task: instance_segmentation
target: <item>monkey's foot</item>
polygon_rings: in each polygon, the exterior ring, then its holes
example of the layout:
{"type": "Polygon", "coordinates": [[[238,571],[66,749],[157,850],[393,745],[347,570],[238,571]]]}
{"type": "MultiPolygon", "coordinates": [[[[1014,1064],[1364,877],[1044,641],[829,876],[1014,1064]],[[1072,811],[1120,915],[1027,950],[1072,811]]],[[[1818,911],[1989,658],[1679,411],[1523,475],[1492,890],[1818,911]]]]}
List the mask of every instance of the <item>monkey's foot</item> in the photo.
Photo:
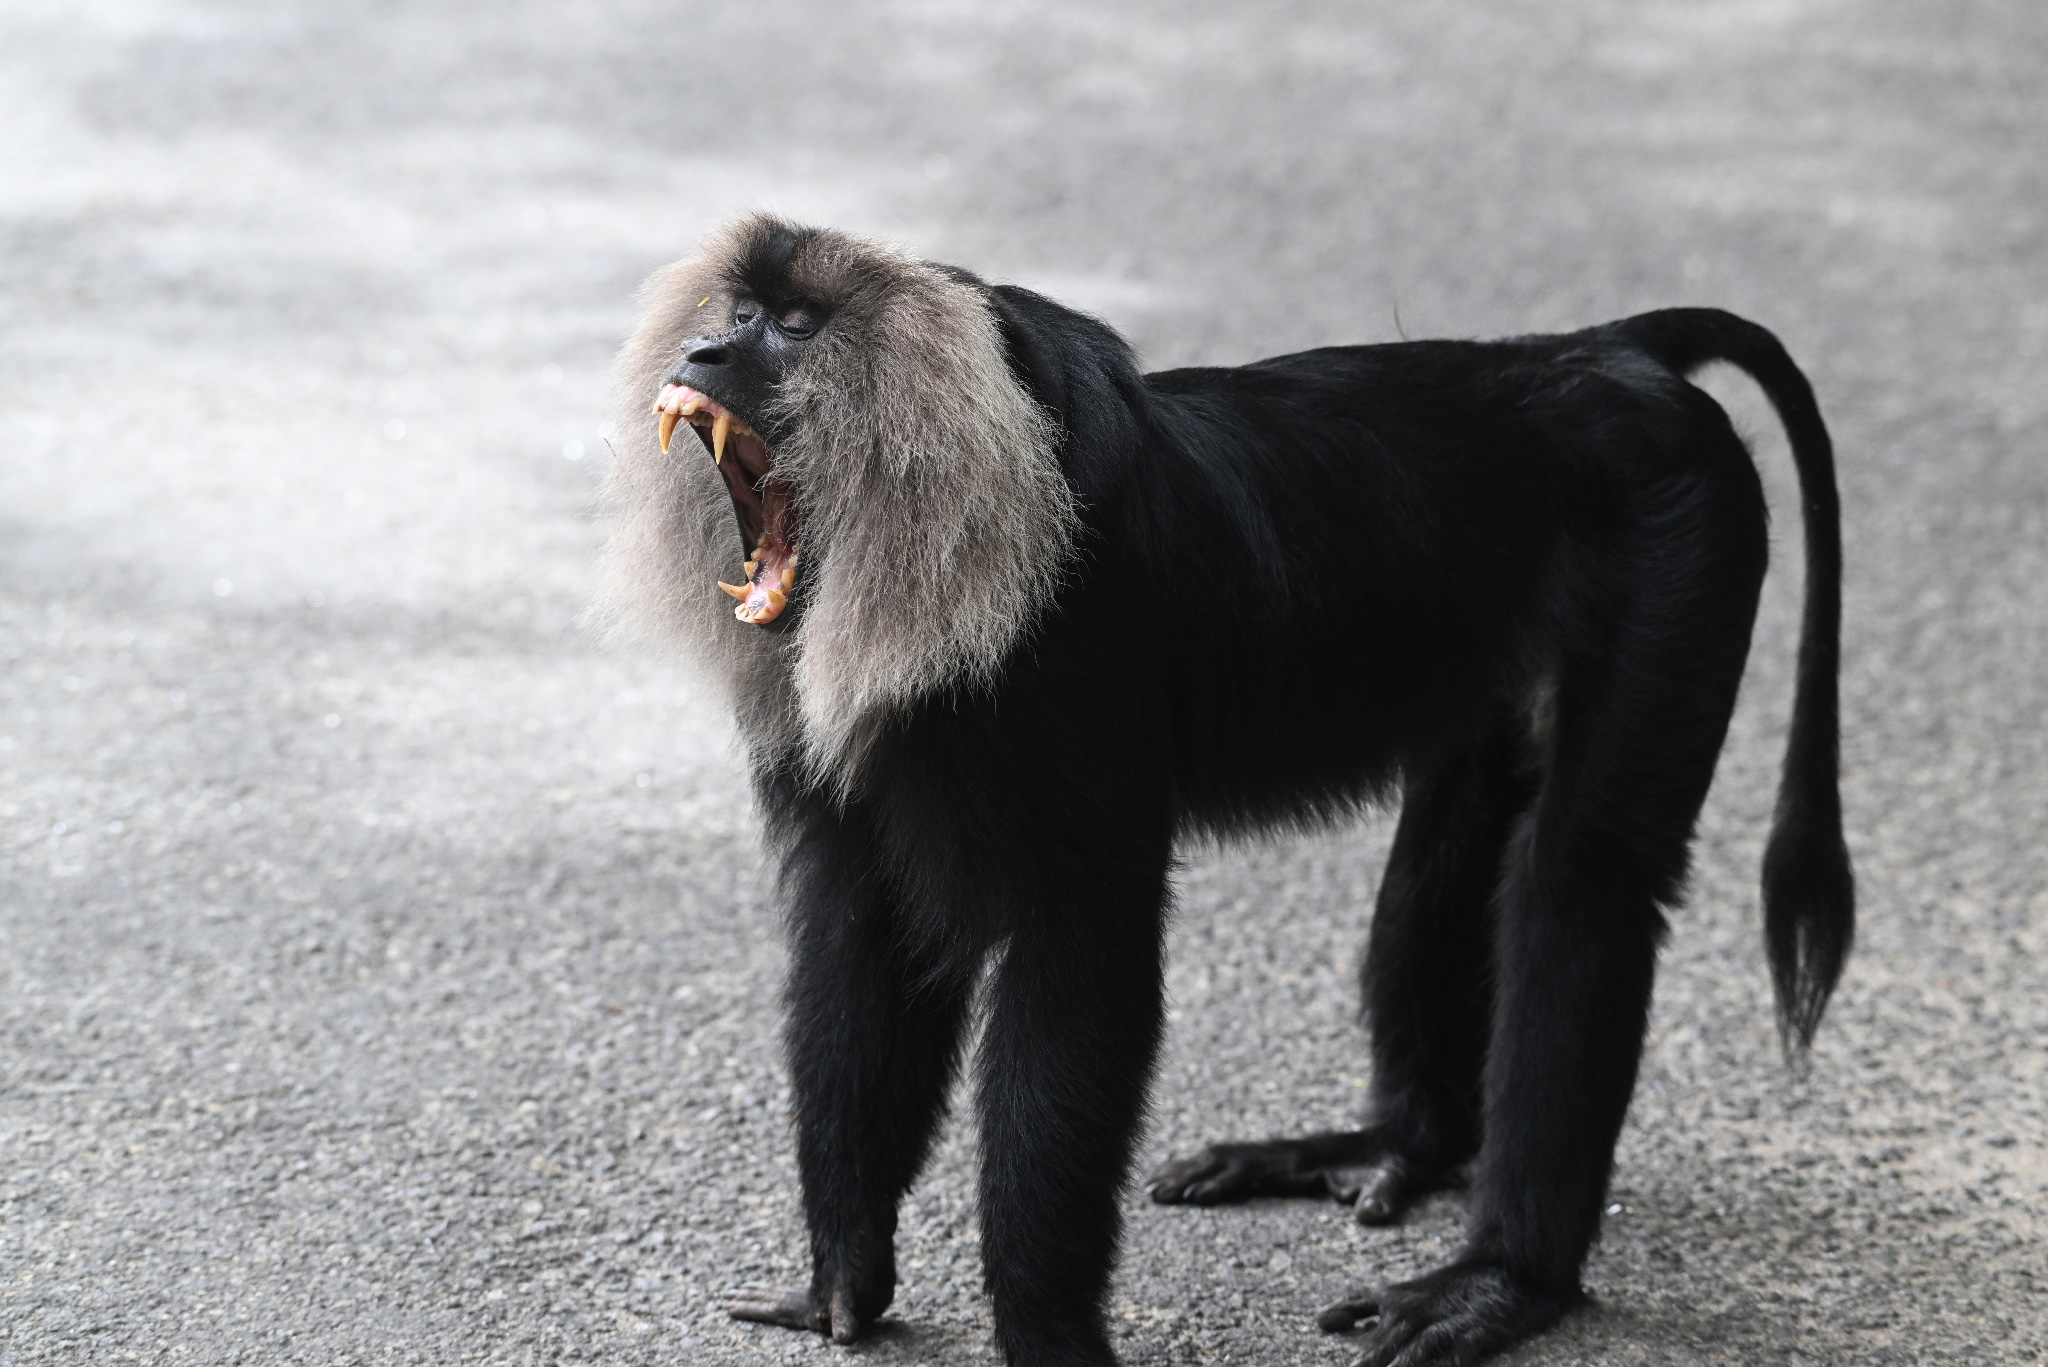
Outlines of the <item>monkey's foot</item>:
{"type": "Polygon", "coordinates": [[[1516,1282],[1502,1267],[1481,1263],[1457,1263],[1402,1284],[1352,1294],[1319,1312],[1316,1324],[1327,1332],[1344,1332],[1365,1321],[1375,1321],[1367,1331],[1352,1367],[1422,1367],[1426,1364],[1469,1364],[1554,1324],[1583,1297],[1579,1292],[1563,1295],[1532,1290],[1516,1282]]]}
{"type": "Polygon", "coordinates": [[[1162,1204],[1217,1204],[1264,1196],[1326,1195],[1352,1207],[1361,1224],[1392,1223],[1416,1198],[1449,1184],[1445,1165],[1425,1162],[1408,1155],[1384,1129],[1369,1130],[1320,1133],[1292,1139],[1211,1145],[1188,1157],[1173,1159],[1156,1168],[1146,1181],[1152,1200],[1162,1204]]]}
{"type": "Polygon", "coordinates": [[[826,1334],[839,1344],[855,1342],[867,1327],[867,1322],[857,1313],[851,1288],[843,1287],[829,1298],[821,1298],[811,1289],[750,1285],[730,1294],[724,1308],[731,1318],[826,1334]]]}

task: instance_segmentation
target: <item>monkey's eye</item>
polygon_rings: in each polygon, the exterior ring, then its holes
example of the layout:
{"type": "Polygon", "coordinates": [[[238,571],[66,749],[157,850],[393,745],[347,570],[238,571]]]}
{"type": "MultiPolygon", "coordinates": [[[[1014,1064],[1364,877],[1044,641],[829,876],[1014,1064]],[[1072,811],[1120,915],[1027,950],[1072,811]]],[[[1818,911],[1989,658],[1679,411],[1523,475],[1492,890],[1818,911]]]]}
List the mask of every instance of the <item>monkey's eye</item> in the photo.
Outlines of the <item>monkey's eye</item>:
{"type": "Polygon", "coordinates": [[[733,303],[732,322],[734,327],[743,327],[754,321],[761,311],[759,304],[752,300],[742,299],[733,303]]]}
{"type": "Polygon", "coordinates": [[[800,303],[782,308],[776,315],[776,322],[785,333],[798,338],[808,337],[817,330],[824,320],[823,310],[812,304],[800,303]]]}

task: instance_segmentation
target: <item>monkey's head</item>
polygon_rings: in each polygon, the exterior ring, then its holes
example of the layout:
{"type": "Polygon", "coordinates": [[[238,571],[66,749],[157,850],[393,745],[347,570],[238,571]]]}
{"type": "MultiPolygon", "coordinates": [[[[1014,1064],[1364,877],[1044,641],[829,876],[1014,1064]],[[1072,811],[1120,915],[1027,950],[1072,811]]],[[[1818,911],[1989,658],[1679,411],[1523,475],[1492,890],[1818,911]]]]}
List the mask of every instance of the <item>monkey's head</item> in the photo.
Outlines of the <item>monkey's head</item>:
{"type": "Polygon", "coordinates": [[[1058,465],[1058,433],[1012,371],[992,293],[973,277],[863,238],[754,214],[716,231],[695,256],[657,272],[642,291],[642,320],[614,369],[618,446],[609,495],[616,518],[609,556],[608,615],[667,628],[731,695],[750,743],[786,753],[814,778],[845,791],[891,713],[936,690],[987,681],[1049,602],[1078,535],[1073,495],[1058,465]],[[695,439],[676,440],[678,423],[691,424],[695,439]]]}

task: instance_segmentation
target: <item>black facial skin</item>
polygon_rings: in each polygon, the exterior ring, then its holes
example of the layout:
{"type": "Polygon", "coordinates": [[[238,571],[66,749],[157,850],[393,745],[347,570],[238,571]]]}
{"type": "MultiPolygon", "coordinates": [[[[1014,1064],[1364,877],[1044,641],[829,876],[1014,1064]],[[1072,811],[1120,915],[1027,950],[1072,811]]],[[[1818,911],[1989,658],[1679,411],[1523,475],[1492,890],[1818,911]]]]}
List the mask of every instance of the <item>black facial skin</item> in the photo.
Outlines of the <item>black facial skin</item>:
{"type": "Polygon", "coordinates": [[[773,392],[827,319],[822,306],[802,300],[768,303],[742,295],[733,306],[730,325],[725,331],[693,338],[681,344],[681,359],[664,377],[664,383],[682,384],[712,397],[759,432],[772,449],[778,439],[772,402],[773,392]]]}

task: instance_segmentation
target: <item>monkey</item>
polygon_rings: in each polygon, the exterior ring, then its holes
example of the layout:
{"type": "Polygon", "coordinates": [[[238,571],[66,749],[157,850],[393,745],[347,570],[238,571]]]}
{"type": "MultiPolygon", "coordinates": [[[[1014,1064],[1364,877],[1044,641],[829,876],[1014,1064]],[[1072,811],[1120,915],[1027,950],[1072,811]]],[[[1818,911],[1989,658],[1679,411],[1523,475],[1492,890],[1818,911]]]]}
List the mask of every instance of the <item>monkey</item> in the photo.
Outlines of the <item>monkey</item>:
{"type": "Polygon", "coordinates": [[[1473,1361],[1552,1325],[1577,1304],[1643,1042],[1656,957],[1743,674],[1767,558],[1767,510],[1755,462],[1720,405],[1686,378],[1708,362],[1732,362],[1760,384],[1787,429],[1802,496],[1806,581],[1792,719],[1762,880],[1765,938],[1787,1050],[1809,1045],[1851,946],[1855,894],[1838,793],[1839,514],[1831,442],[1808,381],[1770,331],[1722,310],[1665,309],[1564,334],[1325,347],[1243,365],[1146,372],[1110,326],[1050,299],[853,234],[755,214],[731,222],[649,281],[614,374],[618,414],[603,611],[664,634],[729,701],[787,923],[784,1033],[810,1279],[734,1293],[731,1316],[854,1341],[892,1304],[896,1218],[964,1070],[974,1082],[982,1262],[999,1350],[1016,1367],[1115,1362],[1104,1316],[1131,1167],[1163,1029],[1163,945],[1179,844],[1320,826],[1399,802],[1361,969],[1372,1076],[1359,1129],[1213,1147],[1162,1165],[1145,1186],[1163,1204],[1329,1191],[1375,1223],[1454,1183],[1467,1188],[1464,1245],[1451,1262],[1416,1279],[1345,1294],[1317,1322],[1354,1339],[1368,1367],[1473,1361]]]}

